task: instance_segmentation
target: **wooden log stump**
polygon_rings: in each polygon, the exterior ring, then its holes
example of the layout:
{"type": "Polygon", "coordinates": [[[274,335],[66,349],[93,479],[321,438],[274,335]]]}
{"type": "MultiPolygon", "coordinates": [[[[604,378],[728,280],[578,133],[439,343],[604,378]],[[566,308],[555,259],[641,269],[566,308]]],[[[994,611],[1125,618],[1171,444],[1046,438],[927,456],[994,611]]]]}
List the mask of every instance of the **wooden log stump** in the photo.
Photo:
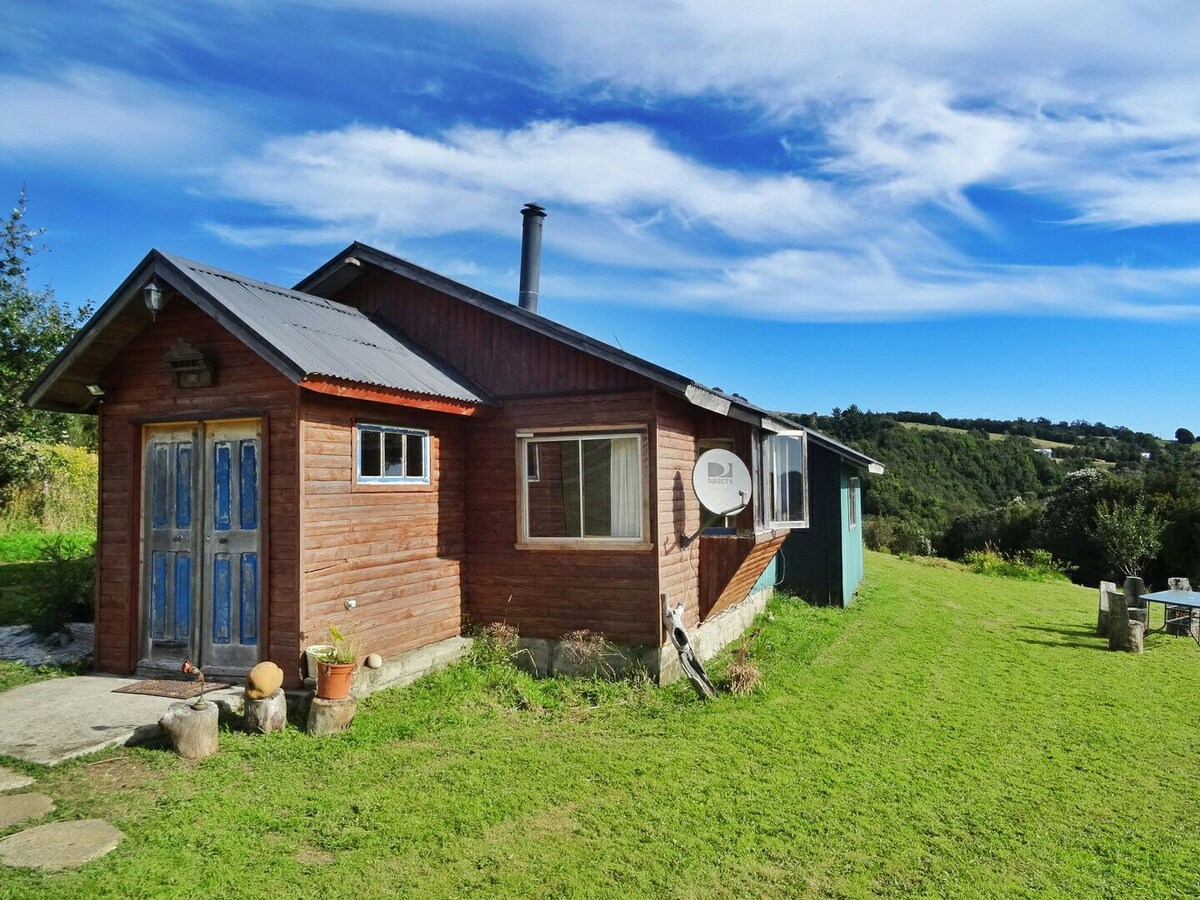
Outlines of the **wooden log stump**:
{"type": "Polygon", "coordinates": [[[314,697],[309,712],[307,722],[307,733],[316,736],[340,733],[348,730],[356,712],[357,701],[354,697],[338,700],[330,700],[314,697]]]}
{"type": "Polygon", "coordinates": [[[1142,621],[1131,620],[1129,624],[1128,651],[1132,653],[1140,653],[1144,652],[1144,638],[1146,627],[1142,621]]]}
{"type": "Polygon", "coordinates": [[[1126,603],[1126,596],[1122,593],[1111,593],[1110,597],[1109,620],[1109,650],[1122,651],[1129,649],[1129,626],[1130,620],[1126,603]]]}
{"type": "Polygon", "coordinates": [[[1148,604],[1140,598],[1147,592],[1142,578],[1134,576],[1131,576],[1126,578],[1123,588],[1123,592],[1127,608],[1145,608],[1148,604]]]}
{"type": "Polygon", "coordinates": [[[1116,592],[1116,586],[1114,582],[1101,581],[1099,587],[1099,591],[1096,633],[1100,636],[1107,637],[1109,633],[1110,601],[1110,594],[1116,592]]]}
{"type": "Polygon", "coordinates": [[[248,731],[256,731],[264,734],[284,730],[287,723],[287,706],[285,693],[282,688],[277,688],[271,695],[263,699],[251,699],[248,691],[245,704],[245,726],[248,731]]]}
{"type": "Polygon", "coordinates": [[[176,753],[184,759],[201,759],[213,754],[218,750],[218,731],[219,709],[215,703],[206,700],[201,708],[194,708],[190,703],[180,702],[172,704],[159,723],[168,736],[176,753]]]}

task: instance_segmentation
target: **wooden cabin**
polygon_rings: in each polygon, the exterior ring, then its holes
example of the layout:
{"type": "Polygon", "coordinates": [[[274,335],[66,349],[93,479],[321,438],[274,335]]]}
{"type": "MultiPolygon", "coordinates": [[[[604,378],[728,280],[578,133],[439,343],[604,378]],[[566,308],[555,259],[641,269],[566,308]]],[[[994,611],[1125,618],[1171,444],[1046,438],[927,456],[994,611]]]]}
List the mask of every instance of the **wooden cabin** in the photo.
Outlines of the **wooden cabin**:
{"type": "MultiPolygon", "coordinates": [[[[402,661],[412,654],[455,644],[471,627],[501,621],[516,627],[542,671],[565,668],[558,651],[563,634],[584,629],[603,634],[628,659],[667,679],[678,666],[663,627],[664,603],[684,606],[686,623],[705,656],[735,637],[765,601],[764,575],[792,529],[810,529],[827,511],[810,499],[809,454],[836,444],[734,396],[716,391],[530,312],[356,242],[292,289],[272,286],[153,250],[29,389],[26,400],[38,408],[99,415],[100,487],[96,669],[104,672],[153,674],[177,669],[186,657],[216,676],[237,677],[261,659],[275,660],[296,685],[303,648],[325,638],[331,623],[354,635],[360,652],[402,661]],[[755,473],[755,498],[739,516],[716,524],[703,519],[690,479],[697,454],[713,446],[733,450],[755,473]]],[[[866,466],[873,462],[843,447],[841,457],[866,466]]]]}

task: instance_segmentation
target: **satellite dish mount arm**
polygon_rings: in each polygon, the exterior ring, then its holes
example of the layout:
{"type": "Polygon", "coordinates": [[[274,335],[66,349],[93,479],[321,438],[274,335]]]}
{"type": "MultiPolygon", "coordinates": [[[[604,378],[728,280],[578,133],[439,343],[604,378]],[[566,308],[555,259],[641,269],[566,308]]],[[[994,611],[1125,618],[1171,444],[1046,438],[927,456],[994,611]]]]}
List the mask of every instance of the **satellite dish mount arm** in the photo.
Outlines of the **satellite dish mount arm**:
{"type": "Polygon", "coordinates": [[[727,516],[741,512],[747,505],[748,498],[745,492],[739,491],[739,496],[742,502],[722,512],[710,513],[707,520],[703,519],[699,528],[691,535],[686,534],[680,536],[679,545],[681,549],[688,546],[705,530],[718,520],[727,516]]]}

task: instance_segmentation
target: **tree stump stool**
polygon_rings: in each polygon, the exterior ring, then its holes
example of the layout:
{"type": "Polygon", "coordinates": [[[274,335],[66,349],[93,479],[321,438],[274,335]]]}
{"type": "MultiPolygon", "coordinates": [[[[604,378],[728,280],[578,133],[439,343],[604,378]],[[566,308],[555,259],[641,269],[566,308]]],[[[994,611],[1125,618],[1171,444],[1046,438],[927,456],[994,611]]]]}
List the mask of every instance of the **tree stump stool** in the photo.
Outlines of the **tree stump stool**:
{"type": "Polygon", "coordinates": [[[1106,638],[1109,634],[1110,604],[1110,595],[1116,592],[1116,586],[1114,582],[1101,581],[1099,586],[1096,634],[1106,638]]]}
{"type": "Polygon", "coordinates": [[[1129,622],[1128,651],[1132,653],[1140,653],[1144,652],[1144,638],[1146,627],[1142,621],[1132,620],[1129,622]]]}
{"type": "Polygon", "coordinates": [[[1109,597],[1109,650],[1129,650],[1129,630],[1130,618],[1125,595],[1121,593],[1112,593],[1109,597]]]}
{"type": "Polygon", "coordinates": [[[286,697],[282,688],[278,688],[269,696],[263,699],[251,699],[248,694],[245,701],[245,726],[248,731],[256,731],[263,734],[285,730],[287,722],[287,710],[286,697]]]}
{"type": "Polygon", "coordinates": [[[354,697],[338,700],[331,700],[314,697],[310,707],[307,722],[307,733],[316,736],[340,733],[348,730],[356,712],[357,701],[354,697]]]}
{"type": "Polygon", "coordinates": [[[213,754],[218,750],[218,731],[219,709],[215,703],[206,700],[199,710],[185,702],[173,703],[158,723],[168,735],[176,753],[184,759],[201,759],[213,754]]]}

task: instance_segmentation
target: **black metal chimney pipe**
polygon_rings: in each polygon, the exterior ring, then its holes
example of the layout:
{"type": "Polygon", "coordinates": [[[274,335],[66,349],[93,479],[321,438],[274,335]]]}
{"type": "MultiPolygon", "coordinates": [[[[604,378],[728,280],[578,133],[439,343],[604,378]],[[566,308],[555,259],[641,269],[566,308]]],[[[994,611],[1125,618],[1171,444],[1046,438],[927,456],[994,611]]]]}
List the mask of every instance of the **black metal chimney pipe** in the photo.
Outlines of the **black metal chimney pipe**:
{"type": "Polygon", "coordinates": [[[518,306],[533,313],[537,312],[540,283],[540,262],[543,219],[546,215],[545,209],[535,204],[530,203],[525,205],[521,211],[523,218],[522,246],[518,306]]]}

